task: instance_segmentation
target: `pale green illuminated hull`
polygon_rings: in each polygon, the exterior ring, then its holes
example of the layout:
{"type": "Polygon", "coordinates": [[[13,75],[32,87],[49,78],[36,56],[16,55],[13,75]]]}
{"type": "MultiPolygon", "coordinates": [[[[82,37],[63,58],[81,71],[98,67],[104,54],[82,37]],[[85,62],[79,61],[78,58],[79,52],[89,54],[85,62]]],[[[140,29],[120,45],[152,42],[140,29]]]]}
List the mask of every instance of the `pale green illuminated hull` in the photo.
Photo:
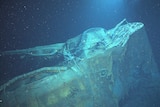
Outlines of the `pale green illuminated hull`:
{"type": "MultiPolygon", "coordinates": [[[[146,87],[150,87],[154,83],[153,87],[159,87],[159,75],[158,71],[157,66],[154,60],[151,48],[148,41],[143,24],[141,24],[141,27],[131,31],[125,32],[119,32],[119,35],[116,33],[118,29],[123,28],[122,31],[126,29],[129,25],[122,25],[118,25],[113,29],[106,32],[105,30],[101,28],[91,29],[74,39],[70,39],[65,44],[55,45],[51,45],[46,49],[54,51],[50,53],[56,53],[55,50],[65,56],[69,63],[64,64],[63,66],[45,67],[20,76],[16,77],[0,87],[0,97],[4,102],[0,104],[4,107],[119,107],[120,101],[124,98],[129,94],[131,88],[138,88],[139,86],[146,87]],[[113,38],[109,37],[111,39],[104,40],[102,44],[100,40],[105,38],[106,34],[115,34],[113,38]],[[98,39],[96,36],[94,42],[89,40],[93,40],[94,33],[99,35],[98,39]],[[80,39],[80,36],[82,36],[83,39],[80,39]],[[71,43],[76,43],[72,46],[71,43]],[[137,77],[137,72],[139,73],[137,77]],[[58,48],[54,48],[58,46],[58,48]]],[[[27,54],[37,49],[37,56],[46,55],[50,54],[45,52],[40,51],[46,48],[41,47],[36,48],[32,48],[20,51],[9,51],[4,53],[3,55],[8,54],[16,54],[18,53],[23,54],[27,54]]],[[[136,96],[139,98],[144,100],[143,96],[136,96]]],[[[141,102],[135,102],[140,106],[141,102]]]]}

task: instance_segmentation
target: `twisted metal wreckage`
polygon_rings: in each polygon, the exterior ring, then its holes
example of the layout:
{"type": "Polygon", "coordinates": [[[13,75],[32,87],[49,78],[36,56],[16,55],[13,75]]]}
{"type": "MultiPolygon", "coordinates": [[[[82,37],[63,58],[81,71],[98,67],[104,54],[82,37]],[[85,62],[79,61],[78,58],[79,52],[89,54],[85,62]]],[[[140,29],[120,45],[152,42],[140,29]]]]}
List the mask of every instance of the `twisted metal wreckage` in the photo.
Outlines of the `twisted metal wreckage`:
{"type": "Polygon", "coordinates": [[[119,102],[127,93],[134,83],[134,87],[138,86],[141,82],[148,83],[155,80],[149,80],[142,76],[135,76],[137,72],[141,74],[146,74],[151,78],[157,76],[158,72],[154,59],[152,57],[152,53],[144,28],[144,24],[139,22],[129,23],[124,19],[112,29],[108,30],[101,28],[92,28],[87,30],[81,34],[75,37],[68,40],[64,43],[60,43],[49,45],[19,50],[6,51],[0,54],[2,55],[6,55],[23,54],[40,57],[43,56],[55,56],[61,54],[68,63],[65,63],[63,66],[45,67],[33,71],[23,75],[18,76],[11,80],[6,83],[0,87],[0,98],[4,99],[3,106],[17,105],[20,107],[26,105],[25,107],[49,107],[53,106],[57,107],[62,106],[68,107],[72,106],[77,107],[119,107],[119,102]],[[48,72],[55,72],[52,74],[48,74],[48,72]],[[18,84],[16,87],[13,85],[18,84]]]}
{"type": "Polygon", "coordinates": [[[59,43],[50,45],[42,46],[38,46],[33,48],[18,50],[10,51],[6,51],[2,53],[2,55],[6,55],[21,54],[25,54],[33,56],[45,56],[54,55],[57,53],[63,54],[63,55],[67,57],[68,60],[70,60],[74,57],[78,57],[77,54],[79,51],[83,51],[82,53],[88,54],[87,52],[92,49],[101,48],[106,50],[112,48],[116,46],[124,46],[128,40],[130,35],[142,28],[144,26],[143,23],[138,23],[140,22],[134,23],[129,23],[124,19],[112,29],[110,30],[106,30],[103,28],[92,28],[87,30],[82,34],[74,38],[70,39],[65,43],[59,43]],[[121,25],[126,22],[127,24],[125,25],[121,25]]]}

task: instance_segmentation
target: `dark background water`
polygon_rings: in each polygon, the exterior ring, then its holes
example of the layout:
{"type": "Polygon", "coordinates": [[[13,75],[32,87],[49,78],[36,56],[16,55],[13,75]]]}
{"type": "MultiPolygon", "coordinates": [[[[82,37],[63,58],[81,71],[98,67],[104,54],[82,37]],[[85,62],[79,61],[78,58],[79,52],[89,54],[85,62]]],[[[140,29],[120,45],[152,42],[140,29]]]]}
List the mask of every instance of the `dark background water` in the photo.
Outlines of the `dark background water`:
{"type": "MultiPolygon", "coordinates": [[[[160,0],[1,0],[0,3],[0,51],[12,50],[32,47],[40,45],[44,45],[51,44],[59,42],[64,42],[68,39],[77,36],[85,30],[92,27],[103,27],[109,29],[113,27],[118,23],[125,18],[130,22],[139,21],[144,23],[148,36],[150,42],[153,50],[154,56],[159,67],[160,65],[160,0]]],[[[25,73],[38,68],[41,66],[49,66],[53,65],[56,61],[43,60],[39,59],[40,61],[31,58],[23,60],[15,56],[13,57],[4,57],[0,56],[0,75],[1,81],[4,81],[10,79],[15,76],[25,73]],[[21,65],[23,61],[23,66],[21,65]]]]}

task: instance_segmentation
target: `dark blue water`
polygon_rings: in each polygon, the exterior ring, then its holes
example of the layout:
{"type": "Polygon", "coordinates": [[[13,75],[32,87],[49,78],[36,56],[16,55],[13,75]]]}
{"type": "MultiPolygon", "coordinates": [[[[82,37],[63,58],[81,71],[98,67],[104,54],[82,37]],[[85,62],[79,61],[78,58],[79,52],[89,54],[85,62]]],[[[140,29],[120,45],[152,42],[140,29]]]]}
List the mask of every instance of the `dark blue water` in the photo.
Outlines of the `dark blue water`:
{"type": "MultiPolygon", "coordinates": [[[[148,36],[158,67],[160,67],[160,13],[160,1],[158,0],[104,0],[33,0],[1,0],[0,3],[0,52],[4,51],[11,50],[27,48],[42,45],[54,44],[55,43],[64,42],[68,39],[76,36],[80,34],[85,30],[92,27],[103,27],[107,29],[113,28],[116,24],[125,18],[130,22],[139,21],[144,23],[148,36]]],[[[1,84],[18,75],[20,75],[45,66],[52,66],[57,64],[60,60],[56,59],[52,60],[52,58],[41,58],[39,59],[26,56],[0,56],[0,84],[1,84]]]]}

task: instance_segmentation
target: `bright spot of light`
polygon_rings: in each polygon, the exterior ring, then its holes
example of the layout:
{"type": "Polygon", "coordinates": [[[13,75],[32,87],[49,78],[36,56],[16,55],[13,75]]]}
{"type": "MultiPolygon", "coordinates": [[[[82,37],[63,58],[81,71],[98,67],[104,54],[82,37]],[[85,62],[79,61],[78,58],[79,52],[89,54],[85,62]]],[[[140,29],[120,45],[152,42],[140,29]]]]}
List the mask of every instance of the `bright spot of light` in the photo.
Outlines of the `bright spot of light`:
{"type": "Polygon", "coordinates": [[[91,0],[90,3],[91,1],[93,5],[104,8],[104,7],[107,8],[113,8],[114,6],[114,8],[122,6],[124,4],[124,0],[91,0]]]}
{"type": "Polygon", "coordinates": [[[118,5],[121,5],[122,4],[124,0],[104,0],[102,1],[107,2],[105,3],[113,6],[116,5],[114,6],[118,5]]]}

